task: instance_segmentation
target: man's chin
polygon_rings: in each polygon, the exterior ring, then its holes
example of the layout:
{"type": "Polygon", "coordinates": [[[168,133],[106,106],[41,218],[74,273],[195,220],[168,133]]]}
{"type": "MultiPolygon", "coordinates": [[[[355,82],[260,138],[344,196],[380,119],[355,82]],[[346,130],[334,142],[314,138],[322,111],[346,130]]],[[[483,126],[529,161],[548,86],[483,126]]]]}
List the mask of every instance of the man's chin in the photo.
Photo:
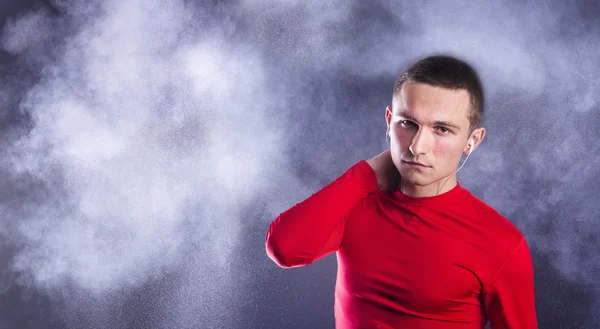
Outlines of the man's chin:
{"type": "Polygon", "coordinates": [[[400,172],[401,177],[403,182],[407,182],[413,185],[418,186],[425,186],[431,184],[431,181],[419,173],[409,172],[404,173],[400,172]]]}
{"type": "Polygon", "coordinates": [[[416,186],[422,186],[420,187],[429,186],[441,182],[445,180],[447,176],[436,177],[432,177],[429,175],[425,175],[413,172],[408,172],[403,174],[402,172],[400,173],[402,182],[404,182],[416,186]]]}

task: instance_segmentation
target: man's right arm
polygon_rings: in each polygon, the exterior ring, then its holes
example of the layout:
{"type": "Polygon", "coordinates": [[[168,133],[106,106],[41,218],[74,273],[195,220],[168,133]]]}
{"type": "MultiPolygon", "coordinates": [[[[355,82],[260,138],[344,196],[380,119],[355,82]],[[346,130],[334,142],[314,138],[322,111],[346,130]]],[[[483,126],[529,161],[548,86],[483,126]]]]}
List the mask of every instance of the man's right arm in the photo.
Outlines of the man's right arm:
{"type": "Polygon", "coordinates": [[[375,172],[367,161],[362,160],[349,168],[343,175],[319,191],[279,215],[270,225],[266,237],[266,250],[269,257],[280,266],[286,268],[307,265],[338,249],[342,240],[346,216],[358,202],[379,186],[375,172]]]}

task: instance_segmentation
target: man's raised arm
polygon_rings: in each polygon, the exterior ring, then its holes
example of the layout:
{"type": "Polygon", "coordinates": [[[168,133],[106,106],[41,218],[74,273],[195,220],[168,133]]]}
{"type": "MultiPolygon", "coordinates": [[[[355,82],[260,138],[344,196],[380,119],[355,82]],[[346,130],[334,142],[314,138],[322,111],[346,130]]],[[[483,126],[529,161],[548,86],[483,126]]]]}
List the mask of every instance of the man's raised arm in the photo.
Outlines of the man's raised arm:
{"type": "Polygon", "coordinates": [[[306,265],[338,249],[342,239],[346,215],[364,197],[377,187],[377,180],[374,172],[366,161],[362,160],[349,168],[346,172],[331,183],[301,202],[280,214],[270,225],[266,237],[266,248],[268,256],[280,266],[285,268],[306,265]]]}
{"type": "Polygon", "coordinates": [[[351,167],[342,175],[319,191],[282,213],[270,224],[266,237],[266,250],[269,257],[281,267],[293,267],[307,265],[338,249],[341,243],[347,214],[365,197],[376,188],[387,190],[397,184],[398,174],[393,164],[389,149],[366,161],[362,160],[351,167]]]}

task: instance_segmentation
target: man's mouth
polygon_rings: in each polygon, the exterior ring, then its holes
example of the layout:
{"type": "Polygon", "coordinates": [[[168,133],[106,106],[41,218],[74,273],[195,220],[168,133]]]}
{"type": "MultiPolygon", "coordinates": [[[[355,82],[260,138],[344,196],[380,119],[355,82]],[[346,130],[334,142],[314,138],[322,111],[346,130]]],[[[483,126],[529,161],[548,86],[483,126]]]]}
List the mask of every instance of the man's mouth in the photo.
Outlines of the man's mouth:
{"type": "Polygon", "coordinates": [[[430,167],[424,164],[419,162],[409,161],[402,160],[402,162],[410,166],[417,167],[424,167],[422,168],[430,167]]]}

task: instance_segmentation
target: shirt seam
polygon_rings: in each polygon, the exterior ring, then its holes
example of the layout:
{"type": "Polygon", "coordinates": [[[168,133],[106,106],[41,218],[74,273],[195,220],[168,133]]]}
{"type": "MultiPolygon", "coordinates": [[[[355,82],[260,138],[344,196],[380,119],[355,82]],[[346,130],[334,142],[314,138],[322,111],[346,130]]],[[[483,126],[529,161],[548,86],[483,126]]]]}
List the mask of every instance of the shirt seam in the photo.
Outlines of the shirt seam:
{"type": "Polygon", "coordinates": [[[403,204],[407,206],[416,207],[427,207],[431,208],[433,206],[437,207],[442,205],[446,205],[451,203],[454,201],[456,201],[455,198],[462,197],[462,195],[465,191],[465,189],[464,188],[457,192],[455,196],[451,196],[447,199],[449,200],[433,201],[429,202],[429,201],[424,202],[420,201],[412,202],[411,201],[405,202],[406,201],[396,199],[390,194],[380,190],[379,191],[385,194],[392,199],[403,204]]]}
{"type": "Polygon", "coordinates": [[[524,235],[521,239],[521,240],[514,250],[507,259],[500,267],[484,285],[483,288],[483,293],[486,294],[486,290],[489,285],[493,284],[493,283],[496,279],[498,275],[505,267],[508,263],[510,261],[523,245],[525,241],[524,235]]]}

